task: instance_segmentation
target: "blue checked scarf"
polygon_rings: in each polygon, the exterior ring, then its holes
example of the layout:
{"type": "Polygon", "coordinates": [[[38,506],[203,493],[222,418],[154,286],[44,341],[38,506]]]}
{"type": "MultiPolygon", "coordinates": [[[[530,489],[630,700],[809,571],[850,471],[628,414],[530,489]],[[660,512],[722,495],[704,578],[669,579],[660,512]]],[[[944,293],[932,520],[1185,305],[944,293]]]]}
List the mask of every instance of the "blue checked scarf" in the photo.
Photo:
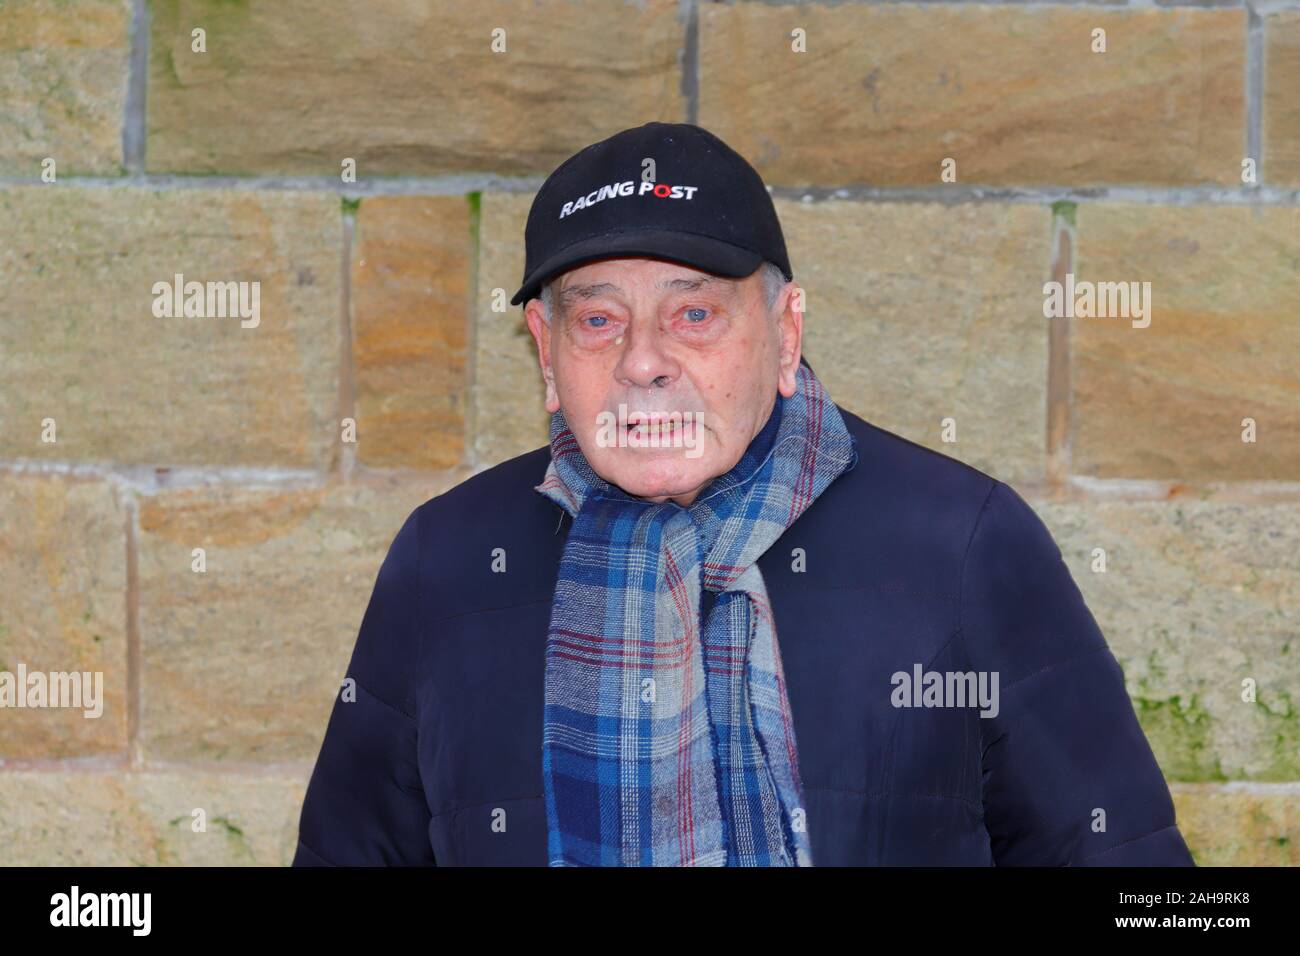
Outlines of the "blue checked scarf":
{"type": "Polygon", "coordinates": [[[777,396],[772,415],[733,469],[707,486],[689,507],[634,498],[593,473],[559,410],[551,418],[551,462],[537,490],[575,517],[562,555],[546,646],[543,766],[550,865],[811,866],[793,728],[774,623],[757,560],[856,457],[842,418],[808,365],[799,366],[794,397],[777,396]],[[702,588],[717,594],[700,633],[702,588]]]}

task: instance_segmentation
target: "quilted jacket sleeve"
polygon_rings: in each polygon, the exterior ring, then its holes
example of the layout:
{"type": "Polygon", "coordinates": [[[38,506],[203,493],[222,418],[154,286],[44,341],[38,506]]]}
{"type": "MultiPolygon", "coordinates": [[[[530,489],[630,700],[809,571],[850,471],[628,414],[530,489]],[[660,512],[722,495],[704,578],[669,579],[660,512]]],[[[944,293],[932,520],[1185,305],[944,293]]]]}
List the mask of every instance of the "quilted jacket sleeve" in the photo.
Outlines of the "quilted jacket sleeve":
{"type": "Polygon", "coordinates": [[[355,701],[342,689],[336,698],[301,811],[298,843],[292,866],[436,865],[427,834],[430,819],[416,759],[415,700],[411,680],[416,660],[420,614],[420,509],[415,510],[398,532],[380,569],[346,673],[355,683],[355,701]]]}
{"type": "Polygon", "coordinates": [[[1195,865],[1175,821],[1171,794],[1127,695],[1123,674],[1044,523],[1015,491],[998,481],[990,490],[969,542],[962,572],[961,634],[972,668],[996,673],[1000,702],[996,716],[982,717],[984,811],[994,859],[998,865],[1139,866],[1195,865]]]}

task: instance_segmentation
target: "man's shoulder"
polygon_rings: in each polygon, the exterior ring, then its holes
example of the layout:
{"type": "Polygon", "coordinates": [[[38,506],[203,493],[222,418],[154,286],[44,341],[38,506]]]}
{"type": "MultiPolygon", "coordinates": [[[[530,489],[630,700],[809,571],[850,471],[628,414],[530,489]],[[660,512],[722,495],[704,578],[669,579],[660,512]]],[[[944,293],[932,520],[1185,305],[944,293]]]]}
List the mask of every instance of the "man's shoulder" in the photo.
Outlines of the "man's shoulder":
{"type": "Polygon", "coordinates": [[[561,509],[533,488],[543,480],[549,460],[549,447],[544,446],[514,457],[473,474],[412,510],[388,558],[411,580],[420,579],[420,586],[437,604],[429,613],[441,618],[548,598],[554,587],[553,567],[565,538],[558,533],[561,509]]]}
{"type": "Polygon", "coordinates": [[[920,444],[863,418],[837,405],[846,427],[853,439],[857,459],[846,475],[850,480],[845,484],[859,495],[870,496],[876,505],[902,509],[906,512],[940,513],[955,509],[961,511],[978,510],[995,487],[1002,484],[998,479],[967,463],[920,444]]]}
{"type": "Polygon", "coordinates": [[[476,472],[445,491],[425,501],[413,514],[421,529],[421,548],[435,548],[447,554],[488,542],[492,548],[536,544],[548,541],[554,535],[560,513],[558,506],[534,489],[544,478],[550,459],[550,446],[542,446],[476,472]]]}
{"type": "Polygon", "coordinates": [[[543,480],[550,458],[550,449],[548,445],[534,449],[478,471],[444,492],[426,501],[422,507],[426,514],[439,519],[472,518],[488,508],[497,511],[510,508],[519,503],[541,506],[543,510],[555,507],[532,489],[543,480]]]}
{"type": "Polygon", "coordinates": [[[1009,484],[973,466],[916,443],[841,409],[845,424],[853,436],[859,459],[849,474],[856,476],[844,486],[852,500],[870,504],[874,530],[903,547],[952,553],[954,547],[963,565],[968,564],[973,545],[980,560],[1000,554],[1032,555],[1035,560],[1059,560],[1060,552],[1050,532],[1033,507],[1009,484]]]}
{"type": "Polygon", "coordinates": [[[1040,517],[1012,486],[971,465],[923,446],[840,408],[845,425],[853,438],[859,460],[827,488],[799,522],[810,521],[796,543],[819,550],[826,558],[821,567],[846,587],[884,580],[900,591],[948,596],[959,602],[975,600],[991,603],[990,588],[1008,575],[1048,574],[1056,595],[1069,594],[1061,573],[1061,553],[1040,517]]]}

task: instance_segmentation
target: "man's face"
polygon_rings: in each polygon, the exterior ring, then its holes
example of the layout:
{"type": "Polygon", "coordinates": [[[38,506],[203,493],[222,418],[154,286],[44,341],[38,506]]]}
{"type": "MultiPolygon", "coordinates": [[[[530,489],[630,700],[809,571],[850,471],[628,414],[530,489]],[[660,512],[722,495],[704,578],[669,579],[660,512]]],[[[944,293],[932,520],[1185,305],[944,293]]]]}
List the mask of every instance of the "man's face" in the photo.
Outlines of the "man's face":
{"type": "Polygon", "coordinates": [[[685,508],[709,482],[733,468],[773,410],[777,392],[792,397],[800,354],[802,319],[792,282],[783,287],[770,312],[765,303],[761,270],[744,279],[730,279],[658,259],[634,257],[599,260],[564,273],[557,284],[555,313],[548,327],[540,298],[528,301],[525,311],[528,326],[537,342],[549,413],[561,409],[587,461],[598,475],[631,495],[656,502],[673,500],[685,508]],[[680,429],[658,426],[668,415],[683,423],[680,429]],[[619,405],[626,405],[626,415],[619,419],[619,405]],[[653,424],[634,423],[648,415],[653,424]]]}

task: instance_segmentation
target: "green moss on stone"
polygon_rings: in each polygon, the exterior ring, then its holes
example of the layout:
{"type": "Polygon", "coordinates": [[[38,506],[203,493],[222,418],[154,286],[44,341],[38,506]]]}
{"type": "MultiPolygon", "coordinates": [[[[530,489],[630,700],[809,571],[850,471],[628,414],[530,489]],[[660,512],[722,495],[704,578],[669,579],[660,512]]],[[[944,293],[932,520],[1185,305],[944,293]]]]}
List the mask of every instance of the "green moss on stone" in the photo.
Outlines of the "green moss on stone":
{"type": "Polygon", "coordinates": [[[1285,781],[1300,779],[1300,717],[1297,713],[1290,693],[1283,689],[1262,694],[1257,698],[1256,706],[1262,713],[1263,727],[1260,738],[1268,741],[1267,766],[1254,775],[1258,779],[1285,781]]]}
{"type": "Polygon", "coordinates": [[[1076,226],[1077,207],[1077,203],[1073,201],[1064,200],[1053,203],[1051,207],[1053,218],[1064,218],[1068,224],[1072,227],[1076,226]]]}
{"type": "Polygon", "coordinates": [[[1142,728],[1149,741],[1166,779],[1182,781],[1226,780],[1219,758],[1210,752],[1209,737],[1214,720],[1194,694],[1186,700],[1180,695],[1157,699],[1139,695],[1132,699],[1142,728]]]}

